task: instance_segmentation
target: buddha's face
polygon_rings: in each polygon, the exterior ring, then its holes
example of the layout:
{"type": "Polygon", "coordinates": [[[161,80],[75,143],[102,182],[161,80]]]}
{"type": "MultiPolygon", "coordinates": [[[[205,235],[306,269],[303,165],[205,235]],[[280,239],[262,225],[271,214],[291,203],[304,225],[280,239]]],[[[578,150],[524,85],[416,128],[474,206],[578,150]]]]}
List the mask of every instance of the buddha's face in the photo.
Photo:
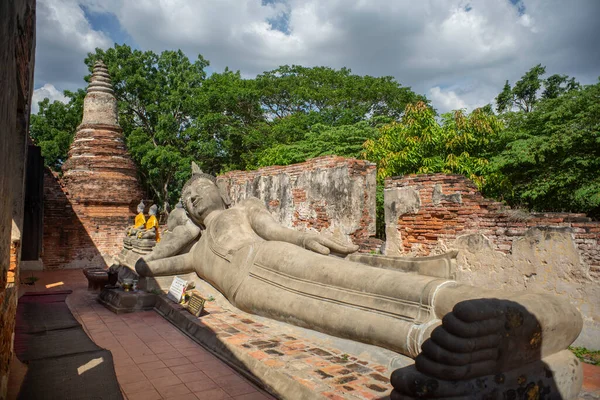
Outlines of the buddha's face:
{"type": "Polygon", "coordinates": [[[224,205],[218,188],[213,182],[208,179],[203,178],[199,178],[188,188],[184,194],[186,208],[189,216],[194,222],[203,224],[206,217],[211,211],[224,209],[224,205]]]}

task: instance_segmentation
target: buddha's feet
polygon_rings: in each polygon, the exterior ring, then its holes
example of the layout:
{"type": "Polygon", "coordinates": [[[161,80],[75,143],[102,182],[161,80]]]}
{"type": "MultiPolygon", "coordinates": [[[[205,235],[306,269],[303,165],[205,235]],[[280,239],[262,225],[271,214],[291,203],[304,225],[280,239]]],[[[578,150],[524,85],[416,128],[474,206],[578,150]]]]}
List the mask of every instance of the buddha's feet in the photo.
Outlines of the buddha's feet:
{"type": "Polygon", "coordinates": [[[574,339],[581,328],[577,309],[574,314],[571,305],[553,297],[526,294],[515,297],[516,301],[496,299],[479,299],[463,301],[444,317],[441,325],[434,329],[430,338],[423,343],[421,353],[416,357],[414,366],[396,370],[392,375],[393,394],[392,399],[406,399],[417,398],[522,399],[553,398],[568,399],[575,398],[581,386],[582,378],[581,366],[577,360],[566,348],[574,339]],[[562,317],[573,326],[553,322],[562,317]],[[545,307],[546,314],[542,314],[541,307],[545,307]]]}

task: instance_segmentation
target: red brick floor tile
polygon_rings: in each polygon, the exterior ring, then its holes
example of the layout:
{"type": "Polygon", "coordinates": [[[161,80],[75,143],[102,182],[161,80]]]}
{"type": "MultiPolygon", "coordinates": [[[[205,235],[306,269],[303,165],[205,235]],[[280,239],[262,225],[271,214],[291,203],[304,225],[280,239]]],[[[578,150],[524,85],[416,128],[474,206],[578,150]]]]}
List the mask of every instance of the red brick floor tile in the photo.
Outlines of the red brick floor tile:
{"type": "Polygon", "coordinates": [[[182,357],[180,358],[175,358],[163,360],[164,364],[169,367],[173,367],[183,365],[188,365],[190,361],[186,359],[188,358],[182,357]]]}
{"type": "Polygon", "coordinates": [[[169,368],[165,367],[161,368],[149,370],[144,372],[144,373],[148,378],[152,380],[152,379],[170,376],[173,376],[174,374],[169,368]]]}
{"type": "Polygon", "coordinates": [[[161,361],[151,361],[153,362],[141,363],[143,364],[138,364],[138,366],[143,372],[147,371],[166,367],[166,365],[161,361]]]}
{"type": "Polygon", "coordinates": [[[126,383],[121,384],[121,387],[126,394],[130,394],[137,393],[141,391],[146,391],[153,388],[150,382],[151,381],[145,380],[141,381],[138,381],[126,383]]]}
{"type": "Polygon", "coordinates": [[[199,392],[218,388],[218,385],[210,379],[206,379],[206,380],[195,381],[191,382],[186,382],[185,384],[190,390],[192,392],[195,394],[199,392]]]}
{"type": "Polygon", "coordinates": [[[199,371],[199,370],[195,365],[191,364],[185,364],[183,365],[179,365],[170,367],[171,371],[176,374],[184,373],[189,372],[199,371]]]}
{"type": "Polygon", "coordinates": [[[245,379],[238,375],[234,374],[229,374],[231,375],[225,375],[213,378],[211,379],[220,386],[223,387],[229,385],[233,385],[247,382],[246,379],[245,379]]]}
{"type": "Polygon", "coordinates": [[[161,400],[162,396],[154,389],[150,389],[150,390],[143,391],[132,394],[127,395],[128,400],[161,400]]]}
{"type": "Polygon", "coordinates": [[[256,388],[252,385],[246,382],[242,381],[237,383],[230,384],[220,385],[222,389],[232,396],[236,396],[244,394],[248,394],[256,391],[256,388]]]}
{"type": "Polygon", "coordinates": [[[200,371],[195,371],[193,372],[189,372],[177,374],[178,377],[185,383],[200,381],[210,380],[210,378],[200,371]]]}
{"type": "Polygon", "coordinates": [[[182,381],[176,376],[174,375],[169,375],[171,376],[166,376],[158,378],[155,378],[151,380],[153,386],[158,390],[171,386],[178,385],[183,385],[182,381]]]}
{"type": "Polygon", "coordinates": [[[228,400],[232,398],[226,393],[226,392],[219,388],[214,388],[216,389],[212,389],[195,393],[196,397],[201,400],[228,400]]]}
{"type": "Polygon", "coordinates": [[[133,373],[129,373],[118,375],[117,377],[120,384],[128,383],[132,382],[141,381],[147,380],[146,376],[141,372],[135,372],[133,373]]]}
{"type": "Polygon", "coordinates": [[[136,364],[140,364],[157,361],[160,361],[158,357],[156,355],[152,354],[153,355],[136,356],[132,357],[132,358],[136,364]]]}
{"type": "Polygon", "coordinates": [[[188,387],[183,384],[176,384],[178,385],[168,386],[163,388],[159,388],[157,389],[163,398],[166,398],[191,394],[191,393],[188,387]]]}
{"type": "Polygon", "coordinates": [[[184,357],[181,353],[175,350],[175,351],[167,353],[160,353],[156,354],[159,359],[163,361],[171,359],[176,359],[184,357]]]}
{"type": "Polygon", "coordinates": [[[117,375],[127,374],[137,372],[142,372],[137,365],[128,365],[124,366],[115,366],[115,371],[117,375]]]}

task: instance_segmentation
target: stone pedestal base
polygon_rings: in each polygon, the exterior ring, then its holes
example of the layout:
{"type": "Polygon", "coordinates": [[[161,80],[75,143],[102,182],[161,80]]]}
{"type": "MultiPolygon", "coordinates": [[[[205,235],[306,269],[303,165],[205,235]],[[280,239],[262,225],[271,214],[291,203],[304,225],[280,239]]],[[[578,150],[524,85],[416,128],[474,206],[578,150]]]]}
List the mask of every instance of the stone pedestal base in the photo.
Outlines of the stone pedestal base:
{"type": "Polygon", "coordinates": [[[97,300],[108,308],[108,309],[117,314],[128,313],[132,312],[152,310],[155,306],[157,295],[138,290],[134,292],[126,292],[119,288],[120,289],[104,289],[100,294],[97,300]]]}

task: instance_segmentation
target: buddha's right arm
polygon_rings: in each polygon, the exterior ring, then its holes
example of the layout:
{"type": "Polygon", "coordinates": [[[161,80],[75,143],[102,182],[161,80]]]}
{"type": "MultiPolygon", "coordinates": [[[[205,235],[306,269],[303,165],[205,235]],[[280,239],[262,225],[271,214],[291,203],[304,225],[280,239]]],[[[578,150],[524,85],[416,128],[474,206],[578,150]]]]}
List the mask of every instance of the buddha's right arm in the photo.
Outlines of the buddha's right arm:
{"type": "Polygon", "coordinates": [[[195,240],[197,239],[200,234],[201,229],[190,221],[189,221],[184,225],[175,227],[171,233],[163,238],[154,248],[152,252],[145,257],[146,261],[156,260],[174,256],[179,254],[195,240]]]}
{"type": "Polygon", "coordinates": [[[160,276],[165,276],[189,273],[195,271],[190,261],[189,253],[152,261],[141,258],[136,262],[135,269],[138,274],[143,277],[160,276]]]}

